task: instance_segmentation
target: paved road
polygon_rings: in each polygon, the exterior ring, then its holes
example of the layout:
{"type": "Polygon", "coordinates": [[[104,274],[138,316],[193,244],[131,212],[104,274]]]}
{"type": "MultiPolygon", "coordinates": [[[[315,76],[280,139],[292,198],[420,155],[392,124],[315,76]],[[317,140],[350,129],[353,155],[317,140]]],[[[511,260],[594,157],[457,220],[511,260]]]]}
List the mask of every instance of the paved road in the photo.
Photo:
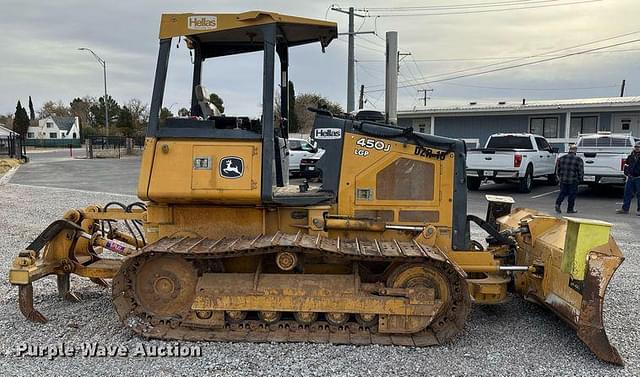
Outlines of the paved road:
{"type": "Polygon", "coordinates": [[[102,192],[131,195],[135,195],[136,191],[140,161],[140,157],[123,157],[119,159],[84,159],[84,149],[74,149],[73,153],[74,157],[70,157],[69,150],[59,150],[43,152],[29,153],[30,162],[21,166],[11,179],[9,183],[35,186],[83,190],[94,192],[102,192]]]}
{"type": "MultiPolygon", "coordinates": [[[[514,198],[516,202],[515,207],[526,207],[552,214],[554,211],[555,201],[559,191],[559,186],[547,186],[544,180],[534,182],[536,183],[531,193],[525,194],[518,193],[515,185],[503,184],[483,184],[479,191],[469,192],[468,197],[468,209],[470,213],[485,215],[486,207],[486,201],[484,196],[488,194],[510,196],[514,198]]],[[[607,221],[614,221],[621,219],[614,211],[622,205],[623,187],[607,186],[594,191],[586,186],[580,186],[576,206],[578,213],[574,216],[578,217],[595,218],[607,221]]],[[[566,199],[562,209],[566,211],[566,199]]]]}

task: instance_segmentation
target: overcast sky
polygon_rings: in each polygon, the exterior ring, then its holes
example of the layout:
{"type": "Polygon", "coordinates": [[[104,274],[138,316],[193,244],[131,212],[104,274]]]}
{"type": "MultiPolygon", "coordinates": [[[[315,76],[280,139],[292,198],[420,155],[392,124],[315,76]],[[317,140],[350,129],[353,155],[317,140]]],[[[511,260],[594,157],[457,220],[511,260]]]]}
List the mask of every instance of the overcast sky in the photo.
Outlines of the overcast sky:
{"type": "MultiPolygon", "coordinates": [[[[450,72],[472,73],[598,47],[640,39],[640,0],[608,0],[589,2],[577,0],[531,0],[529,4],[516,6],[527,9],[460,14],[356,18],[356,28],[362,31],[376,30],[379,36],[363,35],[356,38],[357,86],[364,84],[368,90],[366,107],[384,109],[382,86],[384,82],[384,32],[391,30],[399,31],[400,51],[412,53],[401,62],[399,80],[414,86],[399,89],[400,110],[422,106],[417,89],[432,89],[427,107],[473,102],[492,103],[502,100],[572,98],[618,96],[621,79],[627,79],[626,95],[640,95],[640,42],[621,45],[610,49],[513,69],[426,85],[421,82],[456,76],[450,72]],[[639,33],[561,52],[565,48],[635,31],[639,33]],[[506,60],[551,52],[550,55],[504,64],[506,60]]],[[[46,100],[69,102],[75,97],[103,95],[102,69],[87,52],[77,51],[77,47],[89,47],[107,61],[108,91],[120,104],[134,97],[149,103],[157,51],[160,14],[164,12],[239,12],[258,9],[336,21],[341,32],[347,30],[347,15],[328,10],[330,2],[304,0],[220,1],[215,2],[142,0],[119,1],[67,0],[46,1],[24,0],[2,0],[0,7],[0,114],[13,112],[18,98],[26,105],[30,94],[37,109],[46,100]]],[[[290,76],[298,92],[317,92],[346,106],[347,37],[340,37],[322,54],[318,44],[291,49],[290,76]]],[[[261,56],[256,54],[221,59],[207,64],[204,84],[223,98],[230,114],[258,114],[260,101],[261,56]]],[[[188,103],[190,71],[188,52],[181,47],[172,58],[165,104],[175,112],[188,103]]],[[[503,3],[507,0],[468,0],[390,1],[346,1],[339,6],[371,7],[454,6],[503,3]]],[[[462,10],[494,10],[499,8],[485,6],[478,8],[458,8],[462,10]]]]}

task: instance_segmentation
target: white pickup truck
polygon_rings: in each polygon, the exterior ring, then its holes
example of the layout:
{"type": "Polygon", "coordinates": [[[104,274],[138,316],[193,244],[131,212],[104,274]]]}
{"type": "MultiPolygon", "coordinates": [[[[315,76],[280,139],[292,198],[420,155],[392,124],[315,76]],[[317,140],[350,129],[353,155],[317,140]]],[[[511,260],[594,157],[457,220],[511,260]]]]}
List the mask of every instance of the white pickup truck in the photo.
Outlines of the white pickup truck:
{"type": "Polygon", "coordinates": [[[577,143],[578,149],[577,155],[582,157],[584,162],[584,182],[592,187],[595,187],[600,184],[624,184],[626,179],[624,172],[624,166],[626,158],[632,150],[637,139],[628,134],[613,134],[609,132],[600,132],[596,134],[580,135],[577,143]]]}
{"type": "Polygon", "coordinates": [[[546,177],[550,185],[557,185],[555,170],[557,155],[557,149],[551,147],[544,137],[537,135],[521,133],[500,133],[489,136],[484,149],[472,149],[467,152],[466,168],[467,178],[467,185],[470,190],[477,190],[483,180],[491,180],[496,183],[511,182],[517,182],[519,191],[525,193],[531,192],[534,177],[546,177]]]}

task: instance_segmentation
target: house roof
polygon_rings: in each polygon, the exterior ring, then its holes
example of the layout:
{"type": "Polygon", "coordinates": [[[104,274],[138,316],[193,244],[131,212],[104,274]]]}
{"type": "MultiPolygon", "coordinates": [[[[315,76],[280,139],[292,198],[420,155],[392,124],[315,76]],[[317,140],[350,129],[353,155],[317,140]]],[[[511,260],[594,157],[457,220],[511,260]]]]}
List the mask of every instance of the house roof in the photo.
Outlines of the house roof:
{"type": "Polygon", "coordinates": [[[76,117],[52,117],[52,119],[58,127],[61,130],[68,131],[72,128],[75,123],[76,119],[76,117]]]}
{"type": "Polygon", "coordinates": [[[6,134],[10,135],[16,133],[16,132],[8,128],[3,125],[0,124],[0,134],[6,134]]]}
{"type": "Polygon", "coordinates": [[[527,112],[549,110],[577,110],[581,109],[590,110],[595,108],[612,110],[626,108],[624,109],[640,110],[640,96],[630,96],[626,97],[608,97],[576,99],[546,100],[524,100],[525,103],[519,102],[509,102],[489,104],[472,104],[473,102],[463,105],[457,105],[428,108],[420,108],[413,110],[407,110],[399,111],[398,115],[403,116],[434,114],[452,114],[475,113],[527,112]]]}

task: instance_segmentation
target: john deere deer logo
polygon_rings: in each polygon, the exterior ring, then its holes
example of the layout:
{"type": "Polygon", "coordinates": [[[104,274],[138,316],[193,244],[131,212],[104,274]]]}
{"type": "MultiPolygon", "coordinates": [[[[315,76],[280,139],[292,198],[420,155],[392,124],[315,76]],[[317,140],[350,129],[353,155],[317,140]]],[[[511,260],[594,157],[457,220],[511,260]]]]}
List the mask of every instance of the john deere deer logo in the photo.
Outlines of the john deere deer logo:
{"type": "Polygon", "coordinates": [[[242,159],[238,157],[223,157],[220,162],[220,177],[232,179],[239,178],[243,175],[244,171],[244,164],[242,159]]]}

